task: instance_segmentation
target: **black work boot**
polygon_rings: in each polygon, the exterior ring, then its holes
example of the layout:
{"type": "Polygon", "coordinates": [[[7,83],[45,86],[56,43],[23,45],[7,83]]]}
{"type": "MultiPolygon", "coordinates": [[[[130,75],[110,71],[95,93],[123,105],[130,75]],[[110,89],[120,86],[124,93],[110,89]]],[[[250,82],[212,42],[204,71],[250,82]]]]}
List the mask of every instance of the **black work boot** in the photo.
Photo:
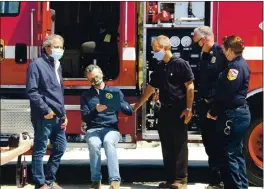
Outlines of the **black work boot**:
{"type": "Polygon", "coordinates": [[[165,181],[167,182],[163,182],[159,183],[159,184],[158,188],[163,189],[167,188],[165,189],[169,188],[172,183],[173,182],[165,181]]]}
{"type": "Polygon", "coordinates": [[[222,182],[218,184],[210,184],[205,188],[208,189],[224,189],[224,186],[222,182]]]}

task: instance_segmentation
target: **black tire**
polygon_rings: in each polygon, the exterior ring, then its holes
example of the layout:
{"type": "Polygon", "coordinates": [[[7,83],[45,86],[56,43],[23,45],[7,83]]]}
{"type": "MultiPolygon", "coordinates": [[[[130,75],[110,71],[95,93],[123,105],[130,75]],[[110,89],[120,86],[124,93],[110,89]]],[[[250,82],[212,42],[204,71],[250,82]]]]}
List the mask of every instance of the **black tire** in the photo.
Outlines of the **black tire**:
{"type": "MultiPolygon", "coordinates": [[[[256,126],[263,122],[263,120],[262,118],[253,119],[248,129],[244,138],[244,152],[246,160],[247,166],[247,173],[248,179],[250,183],[260,187],[263,187],[263,168],[260,167],[256,165],[251,156],[249,152],[248,144],[249,142],[249,138],[252,132],[256,126]]],[[[263,165],[263,160],[262,163],[263,165]]],[[[262,136],[263,138],[263,135],[262,136]]],[[[262,140],[263,142],[263,139],[262,140]]]]}

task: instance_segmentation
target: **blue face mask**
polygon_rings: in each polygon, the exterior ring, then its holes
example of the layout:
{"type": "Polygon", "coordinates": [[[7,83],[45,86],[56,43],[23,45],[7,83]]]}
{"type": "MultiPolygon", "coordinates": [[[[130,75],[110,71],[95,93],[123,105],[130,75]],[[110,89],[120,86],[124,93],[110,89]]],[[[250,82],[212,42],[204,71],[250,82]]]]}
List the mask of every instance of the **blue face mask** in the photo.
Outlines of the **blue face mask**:
{"type": "Polygon", "coordinates": [[[161,51],[157,52],[154,52],[154,58],[155,58],[159,61],[163,60],[165,55],[165,52],[161,51]]]}
{"type": "Polygon", "coordinates": [[[65,50],[54,48],[50,49],[52,50],[52,54],[50,56],[54,58],[55,61],[59,61],[57,60],[61,59],[62,55],[63,57],[64,51],[65,50]]]}

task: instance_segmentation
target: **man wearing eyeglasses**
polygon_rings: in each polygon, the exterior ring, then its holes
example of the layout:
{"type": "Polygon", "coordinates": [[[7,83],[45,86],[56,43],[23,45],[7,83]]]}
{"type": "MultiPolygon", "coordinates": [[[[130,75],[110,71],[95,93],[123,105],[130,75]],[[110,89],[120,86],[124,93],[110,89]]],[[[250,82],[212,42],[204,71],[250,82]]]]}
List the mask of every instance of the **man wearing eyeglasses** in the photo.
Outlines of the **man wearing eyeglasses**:
{"type": "Polygon", "coordinates": [[[62,189],[56,182],[56,173],[59,167],[61,158],[65,151],[67,143],[65,133],[66,127],[68,122],[64,105],[64,91],[62,73],[59,59],[60,60],[64,52],[63,47],[64,41],[62,37],[58,35],[50,35],[45,39],[43,46],[43,52],[41,56],[30,63],[28,68],[27,75],[26,91],[30,101],[31,113],[31,119],[34,130],[34,143],[32,155],[32,173],[35,184],[35,188],[42,189],[62,189]],[[48,141],[49,139],[53,147],[49,160],[46,166],[46,175],[44,175],[43,166],[43,156],[45,155],[48,141]]]}
{"type": "Polygon", "coordinates": [[[196,46],[200,49],[202,53],[200,61],[200,82],[199,95],[200,99],[198,104],[200,121],[199,125],[201,131],[204,147],[205,145],[205,150],[208,156],[208,162],[211,173],[210,183],[207,189],[219,189],[223,188],[222,180],[220,176],[219,165],[219,158],[218,154],[217,141],[215,140],[216,126],[216,121],[211,119],[206,118],[207,113],[211,108],[212,104],[214,101],[216,89],[216,85],[219,75],[224,69],[227,64],[226,59],[222,51],[222,49],[218,44],[214,42],[214,35],[211,28],[207,26],[201,26],[194,29],[194,33],[193,40],[196,46]]]}

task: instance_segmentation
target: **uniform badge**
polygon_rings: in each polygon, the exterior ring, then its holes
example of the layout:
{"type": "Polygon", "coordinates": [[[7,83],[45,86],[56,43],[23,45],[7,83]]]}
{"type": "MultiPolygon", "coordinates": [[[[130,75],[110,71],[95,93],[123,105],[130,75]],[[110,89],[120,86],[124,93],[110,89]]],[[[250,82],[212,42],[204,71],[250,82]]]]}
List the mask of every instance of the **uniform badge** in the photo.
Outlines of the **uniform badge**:
{"type": "Polygon", "coordinates": [[[214,55],[211,59],[211,63],[215,63],[216,61],[216,57],[214,55]]]}
{"type": "Polygon", "coordinates": [[[239,71],[235,69],[230,69],[227,76],[228,80],[230,80],[231,81],[236,79],[239,73],[239,71]]]}
{"type": "Polygon", "coordinates": [[[114,96],[110,93],[106,93],[105,95],[107,99],[112,99],[113,97],[114,96]]]}

